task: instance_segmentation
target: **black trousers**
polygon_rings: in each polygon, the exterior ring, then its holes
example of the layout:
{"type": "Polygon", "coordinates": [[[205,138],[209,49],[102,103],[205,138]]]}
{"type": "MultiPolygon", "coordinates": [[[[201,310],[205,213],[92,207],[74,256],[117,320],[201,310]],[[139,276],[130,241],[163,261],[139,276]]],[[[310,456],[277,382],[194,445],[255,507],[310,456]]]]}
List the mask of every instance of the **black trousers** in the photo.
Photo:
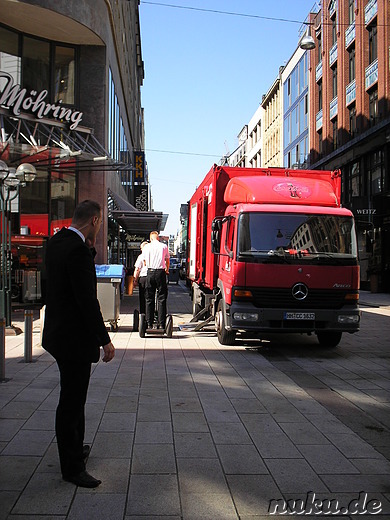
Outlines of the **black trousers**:
{"type": "Polygon", "coordinates": [[[83,457],[83,448],[85,428],[85,405],[90,378],[91,366],[91,362],[63,361],[57,361],[60,373],[60,395],[59,402],[56,413],[56,421],[55,425],[59,456],[62,475],[66,477],[73,476],[85,470],[85,465],[83,457]]]}
{"type": "Polygon", "coordinates": [[[145,315],[146,311],[146,304],[145,300],[146,294],[146,289],[147,277],[145,276],[141,276],[143,277],[139,277],[138,281],[139,293],[139,297],[140,313],[145,315]]]}
{"type": "Polygon", "coordinates": [[[157,293],[158,319],[158,326],[161,328],[165,328],[166,312],[166,304],[168,291],[167,284],[167,276],[164,269],[160,269],[154,270],[148,269],[146,287],[146,318],[149,328],[153,325],[155,309],[155,305],[156,291],[157,293]]]}

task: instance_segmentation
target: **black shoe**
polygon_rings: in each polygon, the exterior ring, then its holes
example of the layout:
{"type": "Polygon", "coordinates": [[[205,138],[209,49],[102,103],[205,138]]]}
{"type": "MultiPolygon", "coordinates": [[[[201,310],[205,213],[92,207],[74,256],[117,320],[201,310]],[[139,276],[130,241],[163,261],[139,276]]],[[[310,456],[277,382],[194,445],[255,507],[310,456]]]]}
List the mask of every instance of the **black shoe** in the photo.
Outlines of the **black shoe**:
{"type": "Polygon", "coordinates": [[[84,462],[86,462],[87,461],[90,454],[91,448],[89,445],[84,445],[83,447],[83,451],[82,453],[84,462]]]}
{"type": "Polygon", "coordinates": [[[63,480],[67,482],[71,482],[77,486],[87,488],[94,488],[98,487],[101,483],[101,480],[96,479],[90,475],[87,471],[83,471],[78,474],[73,476],[66,477],[68,476],[63,476],[63,480]]]}

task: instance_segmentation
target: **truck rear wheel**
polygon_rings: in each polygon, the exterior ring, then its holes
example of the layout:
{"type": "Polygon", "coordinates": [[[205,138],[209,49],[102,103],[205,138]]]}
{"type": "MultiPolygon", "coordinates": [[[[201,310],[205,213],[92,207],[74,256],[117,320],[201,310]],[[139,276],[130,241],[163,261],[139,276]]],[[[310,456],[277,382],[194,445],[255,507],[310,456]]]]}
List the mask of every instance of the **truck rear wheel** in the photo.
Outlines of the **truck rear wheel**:
{"type": "Polygon", "coordinates": [[[225,320],[223,308],[223,303],[220,299],[218,306],[215,323],[216,322],[217,335],[219,343],[223,345],[233,345],[235,341],[236,333],[235,331],[227,331],[225,324],[225,320]]]}
{"type": "Polygon", "coordinates": [[[316,332],[318,341],[321,347],[326,348],[336,348],[340,341],[342,336],[342,332],[334,331],[322,331],[317,333],[316,332]]]}

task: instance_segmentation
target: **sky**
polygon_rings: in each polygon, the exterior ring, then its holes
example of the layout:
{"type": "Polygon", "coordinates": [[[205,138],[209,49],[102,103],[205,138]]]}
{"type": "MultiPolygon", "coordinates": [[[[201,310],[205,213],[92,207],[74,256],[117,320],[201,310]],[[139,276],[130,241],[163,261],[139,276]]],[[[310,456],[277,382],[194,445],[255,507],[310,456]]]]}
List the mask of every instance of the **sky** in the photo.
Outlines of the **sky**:
{"type": "Polygon", "coordinates": [[[162,235],[176,235],[180,226],[180,205],[188,202],[195,190],[212,166],[219,163],[222,156],[233,152],[238,146],[237,135],[249,121],[278,75],[279,67],[286,64],[298,45],[302,26],[314,4],[314,0],[152,0],[141,0],[140,9],[141,43],[145,72],[141,94],[145,117],[145,149],[154,210],[170,214],[162,235]],[[235,13],[252,16],[241,16],[201,11],[195,9],[235,13]]]}

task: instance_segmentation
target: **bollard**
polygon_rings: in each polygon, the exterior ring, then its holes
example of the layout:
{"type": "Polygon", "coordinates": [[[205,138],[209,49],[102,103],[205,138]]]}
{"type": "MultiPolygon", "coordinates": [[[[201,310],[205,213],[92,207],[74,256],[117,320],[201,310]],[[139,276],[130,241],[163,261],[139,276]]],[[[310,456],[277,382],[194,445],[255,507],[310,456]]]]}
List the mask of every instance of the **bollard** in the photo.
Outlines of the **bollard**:
{"type": "Polygon", "coordinates": [[[24,326],[24,360],[27,364],[32,362],[32,350],[33,328],[33,310],[25,310],[24,317],[25,315],[24,326]]]}
{"type": "Polygon", "coordinates": [[[6,322],[5,318],[0,318],[0,382],[5,381],[5,332],[6,322]]]}

